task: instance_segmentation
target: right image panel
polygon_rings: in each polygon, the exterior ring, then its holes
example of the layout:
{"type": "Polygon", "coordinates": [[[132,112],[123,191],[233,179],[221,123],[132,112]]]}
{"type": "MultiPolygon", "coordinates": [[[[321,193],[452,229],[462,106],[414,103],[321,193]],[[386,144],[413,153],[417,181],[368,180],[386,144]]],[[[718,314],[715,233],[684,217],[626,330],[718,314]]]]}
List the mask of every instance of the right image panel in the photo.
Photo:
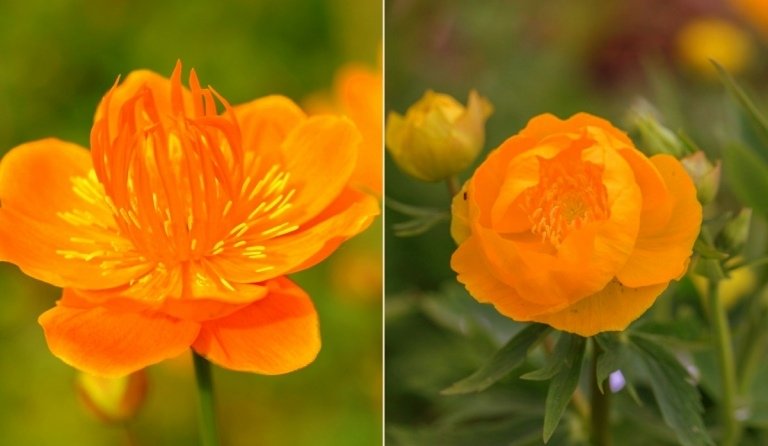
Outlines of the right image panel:
{"type": "Polygon", "coordinates": [[[385,443],[392,446],[605,445],[768,445],[768,227],[768,3],[761,0],[487,1],[385,0],[385,443]]]}

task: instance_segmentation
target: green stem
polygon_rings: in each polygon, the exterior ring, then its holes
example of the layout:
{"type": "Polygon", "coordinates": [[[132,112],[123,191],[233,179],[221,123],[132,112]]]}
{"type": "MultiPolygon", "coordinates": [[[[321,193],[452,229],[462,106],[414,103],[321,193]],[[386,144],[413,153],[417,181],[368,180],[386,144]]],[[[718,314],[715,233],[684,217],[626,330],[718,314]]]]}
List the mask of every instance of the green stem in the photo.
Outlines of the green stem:
{"type": "Polygon", "coordinates": [[[594,346],[592,366],[592,381],[591,416],[591,426],[592,444],[595,446],[611,446],[610,423],[609,417],[610,411],[610,388],[605,385],[602,393],[598,385],[597,374],[597,363],[599,354],[602,350],[595,341],[594,346]]]}
{"type": "Polygon", "coordinates": [[[138,446],[138,442],[135,434],[127,422],[122,422],[120,426],[124,436],[126,445],[129,446],[138,446]]]}
{"type": "Polygon", "coordinates": [[[712,320],[713,338],[720,373],[722,393],[722,401],[721,413],[723,428],[722,446],[732,446],[738,444],[739,426],[735,416],[735,403],[736,387],[733,350],[730,330],[725,309],[719,297],[718,290],[718,281],[709,280],[709,294],[708,292],[710,315],[712,320]]]}
{"type": "Polygon", "coordinates": [[[447,185],[451,198],[452,198],[457,194],[458,194],[461,189],[461,186],[457,177],[455,176],[450,176],[446,181],[447,185]]]}
{"type": "Polygon", "coordinates": [[[193,359],[198,391],[200,400],[200,423],[199,428],[202,446],[219,446],[215,414],[213,392],[213,386],[211,372],[211,365],[205,358],[193,351],[193,359]]]}

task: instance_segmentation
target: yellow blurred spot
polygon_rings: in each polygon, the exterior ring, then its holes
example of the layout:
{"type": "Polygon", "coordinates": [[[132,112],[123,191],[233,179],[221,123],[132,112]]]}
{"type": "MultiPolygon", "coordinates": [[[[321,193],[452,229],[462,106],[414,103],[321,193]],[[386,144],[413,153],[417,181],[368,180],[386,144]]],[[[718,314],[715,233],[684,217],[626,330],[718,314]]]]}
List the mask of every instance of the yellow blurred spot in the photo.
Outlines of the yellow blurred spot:
{"type": "Polygon", "coordinates": [[[331,267],[331,280],[334,288],[340,291],[339,295],[354,300],[368,302],[380,302],[381,296],[382,272],[381,254],[380,250],[367,246],[350,246],[349,248],[338,252],[333,259],[331,267]]]}
{"type": "MultiPolygon", "coordinates": [[[[719,292],[721,301],[726,309],[733,307],[737,302],[755,290],[757,281],[754,271],[749,267],[742,267],[730,272],[730,277],[721,281],[719,285],[719,292]]],[[[701,296],[705,298],[708,296],[707,278],[701,276],[692,274],[690,276],[695,287],[701,296]]]]}
{"type": "Polygon", "coordinates": [[[749,35],[743,30],[730,22],[717,18],[701,18],[692,20],[681,29],[676,40],[678,55],[682,63],[701,76],[709,78],[717,78],[717,73],[711,61],[715,61],[730,73],[736,74],[745,70],[753,58],[755,49],[749,35]]]}

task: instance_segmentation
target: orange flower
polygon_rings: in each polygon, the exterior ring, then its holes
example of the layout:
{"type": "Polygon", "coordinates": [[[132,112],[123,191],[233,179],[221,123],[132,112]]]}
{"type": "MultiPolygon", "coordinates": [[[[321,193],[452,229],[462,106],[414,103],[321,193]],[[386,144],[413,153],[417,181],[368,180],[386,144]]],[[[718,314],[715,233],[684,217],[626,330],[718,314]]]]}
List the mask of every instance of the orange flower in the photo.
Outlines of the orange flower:
{"type": "Polygon", "coordinates": [[[373,70],[364,66],[355,64],[350,64],[340,69],[336,76],[334,88],[335,97],[331,99],[322,94],[316,94],[307,99],[307,108],[312,112],[326,112],[335,110],[348,116],[354,122],[361,133],[362,139],[359,147],[360,151],[356,168],[352,175],[352,183],[363,186],[377,195],[381,196],[382,186],[382,106],[383,102],[382,77],[380,70],[373,70]]]}
{"type": "Polygon", "coordinates": [[[534,117],[525,129],[505,142],[487,158],[453,201],[452,233],[459,245],[450,264],[458,274],[458,279],[478,301],[493,304],[502,313],[515,320],[543,322],[561,330],[589,336],[605,331],[623,330],[649,308],[670,282],[684,275],[701,222],[702,211],[692,182],[679,162],[669,155],[656,155],[649,159],[636,149],[626,135],[604,120],[582,112],[564,121],[547,114],[534,117]]]}
{"type": "Polygon", "coordinates": [[[762,33],[764,37],[768,37],[768,4],[763,0],[730,0],[729,2],[732,8],[746,20],[752,24],[756,29],[762,33]]]}
{"type": "Polygon", "coordinates": [[[266,374],[286,373],[309,364],[320,348],[317,316],[308,295],[283,275],[310,267],[328,256],[343,241],[365,229],[379,210],[375,199],[348,186],[354,168],[359,134],[349,119],[330,116],[308,117],[287,98],[272,95],[233,108],[211,88],[201,88],[194,71],[190,73],[190,90],[182,87],[180,63],[169,80],[149,71],[135,71],[106,95],[98,107],[91,135],[91,151],[63,141],[47,139],[24,144],[10,151],[0,163],[0,259],[15,263],[30,276],[64,288],[62,299],[40,318],[50,350],[68,364],[97,375],[122,375],[177,355],[189,347],[223,367],[266,374]]]}

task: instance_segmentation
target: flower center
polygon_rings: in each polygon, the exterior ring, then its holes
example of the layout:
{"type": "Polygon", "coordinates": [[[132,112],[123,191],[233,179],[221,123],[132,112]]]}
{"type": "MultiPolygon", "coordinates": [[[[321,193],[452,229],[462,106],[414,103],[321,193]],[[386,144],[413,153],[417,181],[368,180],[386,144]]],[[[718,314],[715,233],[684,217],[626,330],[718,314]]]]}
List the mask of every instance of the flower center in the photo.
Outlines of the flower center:
{"type": "Polygon", "coordinates": [[[607,219],[610,213],[607,201],[607,192],[602,180],[603,167],[581,159],[581,149],[567,149],[552,159],[539,158],[539,183],[523,192],[521,196],[521,206],[527,214],[531,224],[531,232],[541,237],[542,242],[548,242],[555,247],[559,247],[563,240],[573,231],[591,222],[607,219]]]}
{"type": "Polygon", "coordinates": [[[229,104],[210,88],[201,89],[193,70],[190,76],[191,95],[181,88],[179,65],[171,77],[170,98],[160,97],[159,92],[144,86],[110,116],[109,107],[111,93],[106,96],[105,114],[94,125],[91,143],[95,174],[103,185],[107,201],[121,233],[130,239],[139,251],[155,261],[173,265],[179,262],[196,261],[232,250],[253,259],[266,258],[264,240],[286,234],[299,228],[285,218],[295,192],[289,181],[289,174],[277,159],[267,160],[243,149],[239,125],[229,104]],[[170,111],[159,106],[159,101],[170,99],[170,111]],[[224,113],[218,113],[217,105],[224,107],[224,113]]]}

